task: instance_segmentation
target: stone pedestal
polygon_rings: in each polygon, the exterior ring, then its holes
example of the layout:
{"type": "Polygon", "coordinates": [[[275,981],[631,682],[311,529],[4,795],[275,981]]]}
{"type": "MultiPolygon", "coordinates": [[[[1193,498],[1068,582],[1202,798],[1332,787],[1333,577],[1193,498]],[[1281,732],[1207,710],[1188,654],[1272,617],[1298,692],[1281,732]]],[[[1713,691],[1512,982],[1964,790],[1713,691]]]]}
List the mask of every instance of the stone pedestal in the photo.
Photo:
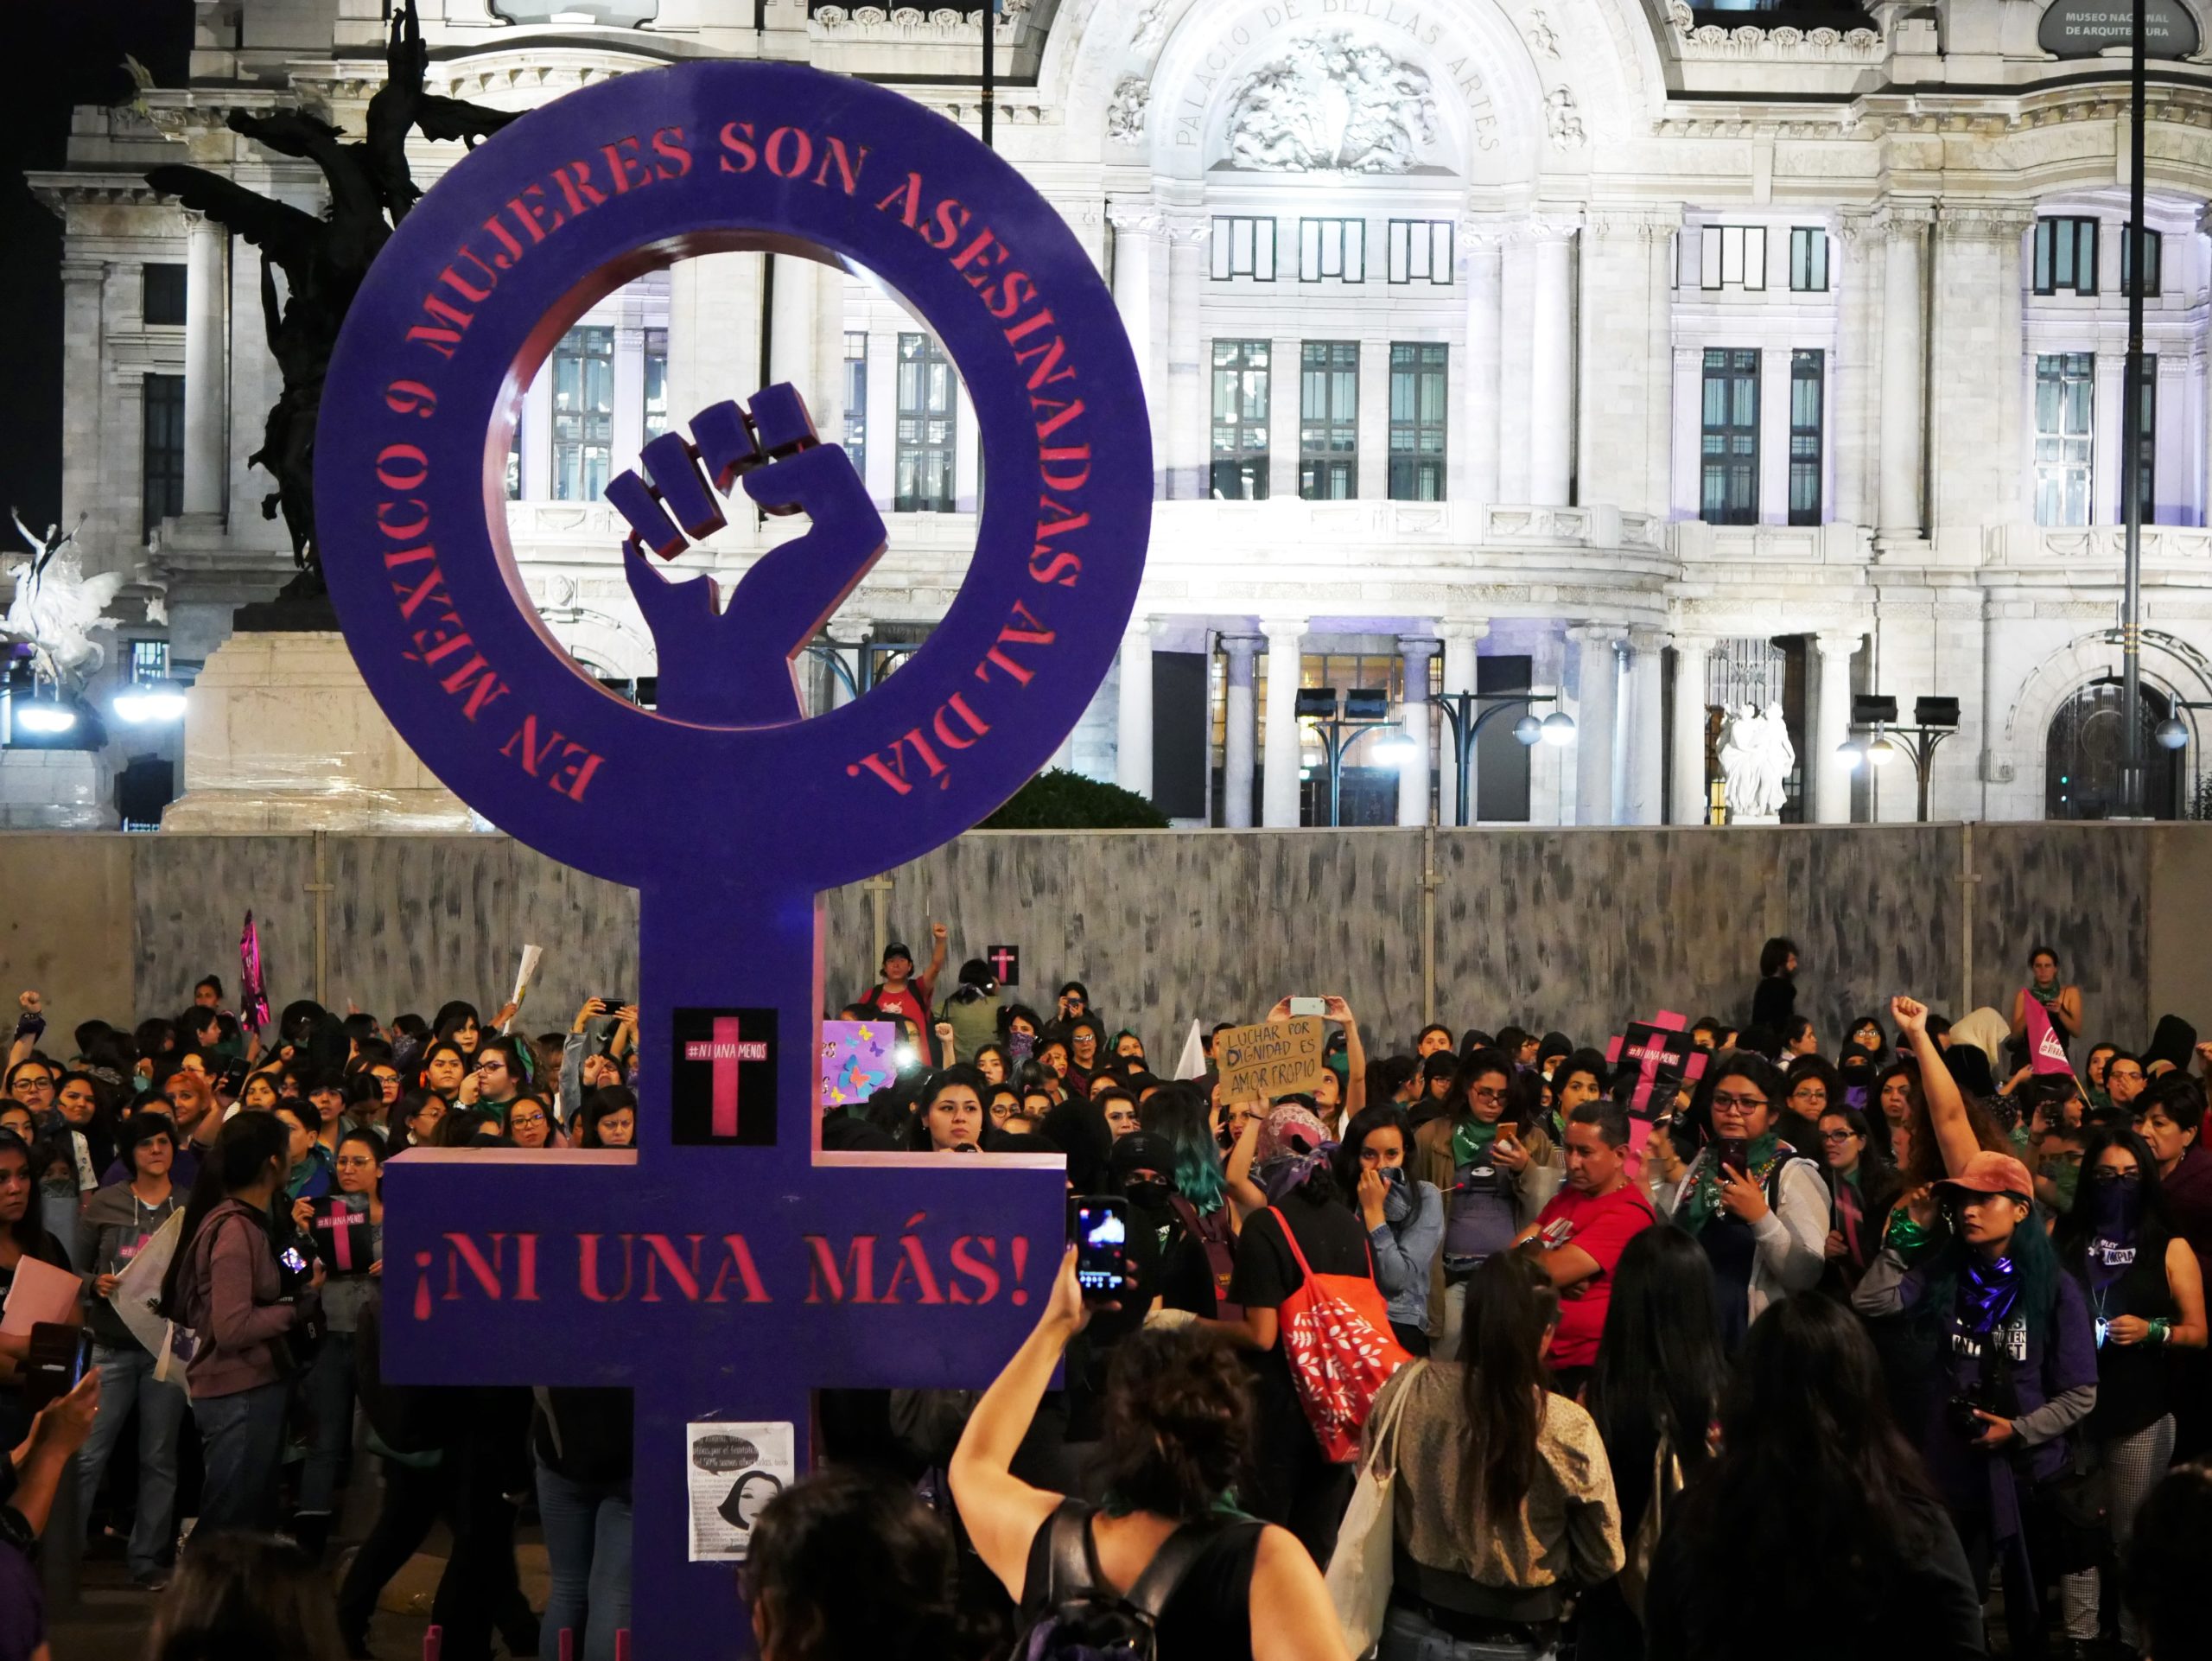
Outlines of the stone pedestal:
{"type": "Polygon", "coordinates": [[[162,816],[164,830],[278,834],[320,830],[349,832],[457,832],[475,829],[471,813],[418,760],[396,733],[367,690],[340,633],[319,632],[234,633],[207,660],[188,697],[185,729],[184,792],[162,816]]]}
{"type": "Polygon", "coordinates": [[[102,753],[95,751],[10,748],[0,751],[0,830],[116,830],[119,824],[112,769],[102,753]]]}

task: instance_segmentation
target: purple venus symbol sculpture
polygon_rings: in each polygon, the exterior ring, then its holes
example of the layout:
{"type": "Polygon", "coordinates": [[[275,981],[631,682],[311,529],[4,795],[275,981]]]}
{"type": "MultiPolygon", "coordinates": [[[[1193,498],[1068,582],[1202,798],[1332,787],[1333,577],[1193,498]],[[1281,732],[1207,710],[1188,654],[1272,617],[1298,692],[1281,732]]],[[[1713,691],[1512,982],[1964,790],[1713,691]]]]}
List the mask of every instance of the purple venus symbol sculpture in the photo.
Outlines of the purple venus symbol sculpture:
{"type": "Polygon", "coordinates": [[[639,1661],[734,1654],[749,1641],[732,1568],[760,1497],[807,1460],[810,1389],[986,1384],[1037,1315],[1064,1240],[1064,1175],[1055,1158],[823,1154],[816,1101],[822,1009],[822,892],[917,856],[973,825],[1046,763],[1103,681],[1135,600],[1147,544],[1153,465],[1135,360],[1104,283],[1067,226],[1017,171],[960,129],[889,90],[791,66],[712,61],[617,77],[526,114],[461,160],[405,218],[357,293],[331,364],[316,439],[317,530],[327,580],[353,656],[396,729],[446,785],[497,825],[555,859],[640,891],[640,1122],[635,1151],[408,1150],[386,1169],[384,1367],[399,1383],[629,1386],[636,1402],[633,1640],[639,1661]],[[792,665],[883,551],[887,531],[842,449],[822,442],[793,388],[734,386],[646,449],[606,495],[631,528],[620,559],[658,646],[659,704],[649,712],[604,690],[560,650],[528,602],[506,537],[503,469],[523,392],[561,334],[599,297],[639,273],[696,253],[748,248],[850,261],[878,275],[942,340],[973,399],[988,487],[967,580],[932,634],[897,675],[833,712],[804,719],[792,665]],[[755,562],[724,602],[709,577],[672,582],[662,563],[754,506],[809,525],[755,562]]]}

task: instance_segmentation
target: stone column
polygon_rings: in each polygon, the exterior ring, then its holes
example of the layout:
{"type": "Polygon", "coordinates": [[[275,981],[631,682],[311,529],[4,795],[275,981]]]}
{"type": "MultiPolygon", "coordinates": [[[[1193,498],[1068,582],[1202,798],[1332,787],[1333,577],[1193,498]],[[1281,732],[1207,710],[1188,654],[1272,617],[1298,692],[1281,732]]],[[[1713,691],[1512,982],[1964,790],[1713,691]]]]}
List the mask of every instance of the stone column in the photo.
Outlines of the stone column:
{"type": "Polygon", "coordinates": [[[1643,825],[1660,825],[1663,817],[1663,747],[1666,741],[1662,694],[1663,652],[1669,638],[1663,632],[1637,630],[1631,636],[1627,760],[1628,799],[1619,819],[1624,823],[1643,825]]]}
{"type": "Polygon", "coordinates": [[[1539,505],[1567,505],[1570,493],[1573,365],[1571,309],[1574,230],[1571,220],[1542,223],[1538,232],[1530,321],[1533,358],[1529,406],[1530,501],[1539,505]]]}
{"type": "Polygon", "coordinates": [[[2126,355],[2124,343],[2121,351],[2098,353],[2094,366],[2092,420],[2092,493],[2089,504],[2089,523],[2100,525],[2124,525],[2126,493],[2124,431],[2132,432],[2134,423],[2113,418],[2126,412],[2125,392],[2126,355]]]}
{"type": "Polygon", "coordinates": [[[1163,398],[1154,320],[1154,255],[1162,223],[1159,208],[1148,198],[1108,203],[1108,218],[1114,229],[1112,296],[1135,356],[1151,420],[1154,444],[1155,494],[1164,494],[1156,482],[1165,461],[1160,446],[1160,429],[1157,417],[1163,398]]]}
{"type": "MultiPolygon", "coordinates": [[[[1224,723],[1224,824],[1230,829],[1251,828],[1255,754],[1255,663],[1262,641],[1255,636],[1228,635],[1221,642],[1228,659],[1224,723]]],[[[1268,776],[1272,785],[1274,770],[1271,735],[1268,776]]]]}
{"type": "MultiPolygon", "coordinates": [[[[1478,690],[1478,643],[1490,633],[1487,621],[1446,621],[1436,630],[1443,648],[1442,693],[1447,699],[1460,692],[1471,694],[1478,690]]],[[[1437,818],[1439,824],[1457,825],[1457,756],[1452,731],[1447,722],[1440,731],[1439,786],[1437,818]]],[[[1469,824],[1474,822],[1477,808],[1475,780],[1469,779],[1469,824]]],[[[1467,718],[1472,720],[1478,712],[1471,709],[1467,718]]]]}
{"type": "Polygon", "coordinates": [[[1789,513],[1791,350],[1787,345],[1770,347],[1761,353],[1759,379],[1759,432],[1758,521],[1769,525],[1787,525],[1789,513]]]}
{"type": "Polygon", "coordinates": [[[1201,298],[1207,271],[1209,223],[1202,215],[1183,214],[1169,217],[1169,308],[1166,320],[1154,319],[1154,332],[1165,337],[1167,355],[1165,442],[1154,468],[1166,475],[1167,497],[1181,500],[1204,500],[1208,494],[1210,375],[1200,316],[1201,298]]]}
{"type": "MultiPolygon", "coordinates": [[[[1496,503],[1499,488],[1499,382],[1501,355],[1501,235],[1496,229],[1461,223],[1459,242],[1465,252],[1465,290],[1466,296],[1465,365],[1465,397],[1459,441],[1465,458],[1466,497],[1477,504],[1496,503]]],[[[1451,646],[1446,636],[1447,690],[1451,646]]]]}
{"type": "Polygon", "coordinates": [[[183,512],[219,514],[224,506],[225,444],[225,318],[228,234],[222,226],[203,214],[188,213],[186,313],[183,512]]]}
{"type": "MultiPolygon", "coordinates": [[[[609,477],[634,466],[644,442],[644,329],[640,325],[620,324],[613,332],[612,435],[609,477]]],[[[831,413],[809,406],[818,425],[831,418],[831,413]]]]}
{"type": "Polygon", "coordinates": [[[1879,430],[1880,455],[1878,534],[1886,538],[1913,539],[1922,535],[1925,379],[1925,250],[1933,211],[1927,204],[1892,202],[1875,220],[1887,239],[1882,314],[1879,430]]]}
{"type": "Polygon", "coordinates": [[[1154,788],[1153,763],[1154,695],[1152,624],[1148,618],[1133,616],[1124,633],[1119,660],[1116,741],[1116,781],[1121,787],[1149,799],[1154,788]]]}
{"type": "Polygon", "coordinates": [[[1820,659],[1813,735],[1815,767],[1806,770],[1815,780],[1814,805],[1817,824],[1850,824],[1852,771],[1844,765],[1839,752],[1850,735],[1851,690],[1850,665],[1862,637],[1859,631],[1822,631],[1815,638],[1820,659]]]}
{"type": "Polygon", "coordinates": [[[1397,823],[1402,826],[1421,826],[1429,824],[1432,760],[1432,733],[1436,719],[1429,700],[1430,663],[1441,645],[1435,637],[1423,636],[1400,640],[1404,684],[1402,711],[1405,735],[1414,750],[1401,765],[1397,823]]]}
{"type": "Polygon", "coordinates": [[[1263,620],[1261,626],[1268,645],[1268,690],[1266,708],[1264,799],[1262,822],[1267,828],[1295,828],[1300,822],[1301,738],[1295,711],[1296,699],[1302,676],[1302,646],[1307,622],[1302,618],[1263,620]]]}
{"type": "Polygon", "coordinates": [[[546,501],[553,499],[553,376],[550,365],[542,367],[525,393],[518,419],[521,500],[546,501]]]}
{"type": "Polygon", "coordinates": [[[1359,500],[1386,500],[1389,494],[1389,345],[1385,327],[1382,338],[1363,338],[1360,345],[1357,385],[1358,420],[1356,435],[1355,491],[1359,500]]]}
{"type": "Polygon", "coordinates": [[[1578,707],[1575,712],[1577,760],[1576,824],[1583,825],[1605,825],[1614,823],[1613,781],[1618,705],[1618,652],[1626,632],[1617,626],[1592,624],[1572,628],[1567,632],[1580,650],[1578,707]]]}
{"type": "Polygon", "coordinates": [[[1702,504],[1702,392],[1703,347],[1678,346],[1673,351],[1671,500],[1675,516],[1694,520],[1700,516],[1702,504]]]}
{"type": "Polygon", "coordinates": [[[1862,211],[1840,213],[1830,246],[1830,281],[1836,292],[1838,322],[1836,347],[1828,365],[1827,429],[1831,437],[1828,476],[1833,482],[1828,518],[1834,523],[1857,525],[1872,523],[1875,510],[1870,493],[1878,436],[1883,425],[1876,399],[1880,338],[1878,331],[1878,296],[1872,291],[1885,279],[1880,263],[1885,245],[1874,233],[1870,216],[1862,211]]]}
{"type": "Polygon", "coordinates": [[[814,260],[801,256],[774,254],[768,378],[771,383],[789,382],[799,390],[818,428],[830,417],[828,404],[821,398],[816,356],[819,267],[814,260]]]}
{"type": "Polygon", "coordinates": [[[1670,822],[1676,825],[1702,825],[1708,822],[1709,801],[1706,768],[1706,734],[1707,721],[1707,659],[1714,642],[1710,637],[1675,634],[1675,691],[1673,714],[1673,796],[1670,822]]]}

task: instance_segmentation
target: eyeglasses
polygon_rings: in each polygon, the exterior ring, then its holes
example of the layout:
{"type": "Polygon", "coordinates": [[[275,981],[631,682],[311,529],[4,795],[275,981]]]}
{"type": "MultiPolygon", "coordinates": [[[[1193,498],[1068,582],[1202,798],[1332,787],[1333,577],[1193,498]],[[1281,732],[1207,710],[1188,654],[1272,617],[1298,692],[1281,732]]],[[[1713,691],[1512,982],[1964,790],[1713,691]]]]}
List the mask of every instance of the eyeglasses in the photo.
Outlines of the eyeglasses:
{"type": "Polygon", "coordinates": [[[1504,1090],[1474,1087],[1469,1091],[1470,1098],[1476,1103],[1489,1105],[1501,1105],[1506,1099],[1507,1093],[1504,1090]]]}
{"type": "Polygon", "coordinates": [[[1825,1142],[1840,1143],[1857,1139],[1857,1133],[1848,1130],[1826,1130],[1821,1133],[1821,1138],[1825,1142]]]}
{"type": "Polygon", "coordinates": [[[1764,1109],[1770,1104],[1764,1096],[1745,1096],[1728,1094],[1716,1094],[1712,1099],[1712,1106],[1714,1111],[1747,1113],[1755,1109],[1764,1109]]]}
{"type": "Polygon", "coordinates": [[[340,1156],[335,1161],[335,1168],[341,1170],[366,1168],[373,1166],[376,1162],[371,1155],[340,1156]]]}

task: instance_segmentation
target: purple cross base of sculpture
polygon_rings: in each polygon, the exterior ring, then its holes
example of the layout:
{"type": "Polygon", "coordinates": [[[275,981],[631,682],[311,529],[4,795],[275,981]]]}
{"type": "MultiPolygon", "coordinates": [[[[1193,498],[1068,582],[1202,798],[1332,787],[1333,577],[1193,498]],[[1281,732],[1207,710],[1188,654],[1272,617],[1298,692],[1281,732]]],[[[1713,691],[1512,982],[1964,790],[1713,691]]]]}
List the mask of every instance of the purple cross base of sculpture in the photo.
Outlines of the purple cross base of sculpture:
{"type": "Polygon", "coordinates": [[[406,218],[359,291],[332,363],[317,436],[318,543],[349,647],[399,733],[444,783],[493,823],[556,860],[640,889],[641,1122],[636,1151],[572,1155],[410,1150],[387,1168],[385,1367],[399,1382],[628,1385],[636,1391],[634,1629],[639,1661],[687,1661],[741,1646],[743,1614],[728,1565],[688,1563],[684,1425],[706,1419],[792,1422],[804,1456],[811,1388],[985,1384],[1034,1320],[1064,1238],[1064,1173],[1052,1158],[823,1155],[815,1103],[822,984],[822,892],[919,856],[983,818],[1049,759],[1103,680],[1135,600],[1148,528],[1152,461],[1136,365],[1104,284],[1066,225],[1015,171],[957,128],[890,91],[791,66],[715,62],[615,77],[524,116],[461,161],[406,218]],[[793,662],[883,551],[885,529],[841,449],[820,442],[798,390],[724,386],[607,493],[628,529],[619,558],[659,646],[660,707],[651,713],[612,697],[566,659],[537,618],[506,543],[504,470],[520,398],[559,336],[602,294],[676,258],[739,248],[850,258],[898,290],[944,344],[972,399],[990,486],[966,581],[930,639],[893,678],[828,715],[802,720],[793,662]],[[662,564],[753,508],[807,516],[808,528],[753,562],[730,597],[662,564]]]}

